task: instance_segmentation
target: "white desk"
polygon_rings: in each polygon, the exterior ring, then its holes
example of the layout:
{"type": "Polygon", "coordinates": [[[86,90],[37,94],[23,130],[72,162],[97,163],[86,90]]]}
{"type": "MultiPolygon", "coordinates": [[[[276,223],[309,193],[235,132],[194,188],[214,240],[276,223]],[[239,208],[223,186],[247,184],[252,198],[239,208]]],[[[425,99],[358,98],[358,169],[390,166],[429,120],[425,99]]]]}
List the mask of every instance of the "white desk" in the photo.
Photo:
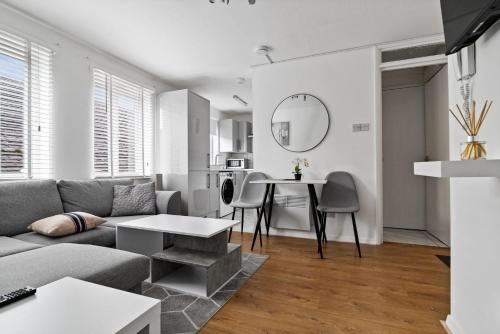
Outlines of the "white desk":
{"type": "Polygon", "coordinates": [[[323,185],[327,183],[327,180],[313,180],[303,179],[299,181],[290,179],[267,179],[265,180],[261,180],[249,181],[253,184],[266,184],[266,189],[255,230],[251,249],[253,250],[256,239],[258,233],[261,233],[261,222],[268,196],[270,191],[269,207],[268,216],[266,227],[267,237],[269,234],[269,230],[272,214],[274,199],[275,188],[277,184],[295,185],[306,185],[308,189],[311,206],[310,204],[317,239],[319,256],[323,259],[323,254],[321,240],[321,235],[319,225],[319,219],[317,209],[318,201],[314,185],[323,185]]]}
{"type": "Polygon", "coordinates": [[[128,334],[144,333],[157,334],[161,333],[161,305],[159,300],[67,277],[38,288],[36,294],[0,309],[0,328],[2,333],[17,334],[49,333],[54,334],[109,334],[113,333],[128,334]]]}

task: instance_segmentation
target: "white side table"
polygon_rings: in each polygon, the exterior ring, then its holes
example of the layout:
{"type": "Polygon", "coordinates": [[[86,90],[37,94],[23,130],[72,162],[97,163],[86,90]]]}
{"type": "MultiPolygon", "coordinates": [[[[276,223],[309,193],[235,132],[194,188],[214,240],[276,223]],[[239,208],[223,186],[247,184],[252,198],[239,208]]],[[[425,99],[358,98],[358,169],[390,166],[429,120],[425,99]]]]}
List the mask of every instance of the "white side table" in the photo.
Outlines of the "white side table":
{"type": "Polygon", "coordinates": [[[161,308],[159,300],[67,277],[38,288],[36,294],[7,306],[0,308],[0,330],[10,334],[26,334],[39,333],[62,334],[110,334],[114,333],[127,334],[161,334],[161,320],[160,316],[161,308]]]}

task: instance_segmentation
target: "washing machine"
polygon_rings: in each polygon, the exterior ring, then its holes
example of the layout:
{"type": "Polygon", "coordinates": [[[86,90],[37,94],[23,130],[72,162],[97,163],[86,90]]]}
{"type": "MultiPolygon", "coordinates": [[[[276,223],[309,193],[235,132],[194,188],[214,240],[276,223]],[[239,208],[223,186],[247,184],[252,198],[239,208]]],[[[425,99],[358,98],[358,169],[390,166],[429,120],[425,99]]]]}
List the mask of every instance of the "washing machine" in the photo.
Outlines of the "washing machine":
{"type": "Polygon", "coordinates": [[[219,216],[222,217],[226,216],[232,213],[233,209],[229,204],[232,202],[235,191],[235,185],[234,172],[230,171],[220,171],[219,174],[220,195],[219,197],[220,203],[219,216]]]}

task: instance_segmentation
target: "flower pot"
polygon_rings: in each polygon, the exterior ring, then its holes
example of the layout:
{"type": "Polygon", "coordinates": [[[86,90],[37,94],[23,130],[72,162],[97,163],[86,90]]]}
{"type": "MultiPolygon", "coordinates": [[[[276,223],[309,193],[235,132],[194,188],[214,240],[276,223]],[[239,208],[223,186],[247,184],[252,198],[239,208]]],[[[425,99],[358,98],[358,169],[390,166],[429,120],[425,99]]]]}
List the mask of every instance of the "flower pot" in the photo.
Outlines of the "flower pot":
{"type": "Polygon", "coordinates": [[[295,180],[300,181],[302,177],[302,174],[300,173],[294,173],[295,179],[295,180]]]}

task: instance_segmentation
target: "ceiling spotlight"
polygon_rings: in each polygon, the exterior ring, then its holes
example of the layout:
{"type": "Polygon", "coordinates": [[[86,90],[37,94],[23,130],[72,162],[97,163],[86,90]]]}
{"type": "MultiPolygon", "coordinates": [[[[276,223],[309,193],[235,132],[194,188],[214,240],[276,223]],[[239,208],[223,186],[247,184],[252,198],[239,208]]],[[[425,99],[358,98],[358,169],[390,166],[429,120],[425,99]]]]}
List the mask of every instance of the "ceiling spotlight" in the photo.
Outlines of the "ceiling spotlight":
{"type": "Polygon", "coordinates": [[[247,106],[248,104],[247,102],[237,95],[233,95],[233,99],[237,101],[244,106],[247,106]]]}
{"type": "MultiPolygon", "coordinates": [[[[256,2],[256,0],[248,0],[249,5],[254,5],[256,2]]],[[[228,5],[230,0],[220,0],[220,2],[224,3],[224,4],[228,5]]],[[[208,1],[213,4],[217,1],[215,0],[210,0],[208,1]]]]}
{"type": "Polygon", "coordinates": [[[275,63],[274,62],[269,55],[269,54],[272,50],[273,49],[269,46],[263,45],[259,46],[257,46],[254,50],[254,52],[258,55],[266,57],[267,61],[271,64],[275,63]]]}

